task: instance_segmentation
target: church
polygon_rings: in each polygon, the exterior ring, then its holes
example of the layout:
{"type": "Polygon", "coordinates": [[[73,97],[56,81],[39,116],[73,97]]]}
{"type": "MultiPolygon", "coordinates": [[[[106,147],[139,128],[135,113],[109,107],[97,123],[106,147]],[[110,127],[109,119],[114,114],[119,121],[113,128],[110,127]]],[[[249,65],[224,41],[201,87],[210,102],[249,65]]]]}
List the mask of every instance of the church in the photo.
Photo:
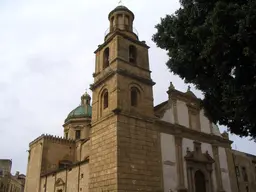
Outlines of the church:
{"type": "Polygon", "coordinates": [[[218,127],[209,120],[205,114],[199,100],[189,88],[186,92],[177,91],[172,83],[166,93],[169,99],[154,107],[152,87],[156,84],[151,78],[151,72],[149,66],[148,46],[145,41],[140,41],[138,36],[133,29],[134,13],[124,6],[118,6],[108,14],[108,18],[110,25],[109,31],[106,35],[103,43],[97,47],[95,53],[96,57],[95,70],[93,74],[94,82],[91,86],[92,96],[85,92],[81,97],[81,103],[67,115],[63,127],[63,138],[50,135],[42,135],[30,143],[25,188],[25,192],[130,192],[134,191],[149,192],[242,192],[256,191],[256,157],[240,152],[232,150],[228,132],[220,133],[218,127]]]}

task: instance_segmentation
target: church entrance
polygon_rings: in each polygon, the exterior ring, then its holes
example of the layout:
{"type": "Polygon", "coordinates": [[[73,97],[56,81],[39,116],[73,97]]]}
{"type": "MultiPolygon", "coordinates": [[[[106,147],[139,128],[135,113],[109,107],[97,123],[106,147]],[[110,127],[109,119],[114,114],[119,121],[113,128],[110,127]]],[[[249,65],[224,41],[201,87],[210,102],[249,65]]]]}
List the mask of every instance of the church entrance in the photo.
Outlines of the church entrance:
{"type": "Polygon", "coordinates": [[[213,168],[214,159],[207,153],[209,152],[202,153],[201,147],[201,143],[194,141],[194,151],[190,151],[188,147],[187,152],[187,153],[185,157],[184,158],[186,162],[187,171],[188,187],[188,191],[191,192],[213,192],[212,174],[213,168]]]}
{"type": "Polygon", "coordinates": [[[194,192],[206,192],[206,182],[204,174],[199,170],[195,172],[195,187],[196,191],[194,192]]]}

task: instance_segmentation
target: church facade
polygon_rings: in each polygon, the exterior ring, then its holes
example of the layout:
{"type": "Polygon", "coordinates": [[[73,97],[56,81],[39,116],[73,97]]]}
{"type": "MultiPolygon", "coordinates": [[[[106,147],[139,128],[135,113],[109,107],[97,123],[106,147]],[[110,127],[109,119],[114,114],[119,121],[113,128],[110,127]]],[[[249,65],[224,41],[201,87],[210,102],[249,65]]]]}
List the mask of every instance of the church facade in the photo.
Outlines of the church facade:
{"type": "MultiPolygon", "coordinates": [[[[94,192],[113,191],[128,192],[132,191],[155,192],[237,192],[249,190],[255,190],[254,180],[256,176],[255,172],[251,173],[249,179],[239,187],[237,167],[239,168],[239,162],[234,160],[236,155],[231,148],[232,142],[226,132],[221,134],[217,126],[206,117],[198,99],[189,89],[185,93],[176,90],[172,82],[167,93],[169,99],[155,107],[153,103],[153,92],[152,88],[155,84],[151,78],[151,72],[149,66],[148,47],[144,41],[140,41],[137,34],[133,32],[133,25],[134,15],[127,7],[119,6],[109,13],[110,31],[105,37],[105,41],[95,50],[96,60],[94,76],[94,82],[91,86],[92,98],[86,93],[82,95],[80,105],[68,114],[63,126],[64,130],[63,137],[57,137],[49,135],[42,135],[30,143],[25,190],[25,192],[94,192]]],[[[247,170],[254,166],[255,171],[255,164],[251,163],[247,170]]]]}

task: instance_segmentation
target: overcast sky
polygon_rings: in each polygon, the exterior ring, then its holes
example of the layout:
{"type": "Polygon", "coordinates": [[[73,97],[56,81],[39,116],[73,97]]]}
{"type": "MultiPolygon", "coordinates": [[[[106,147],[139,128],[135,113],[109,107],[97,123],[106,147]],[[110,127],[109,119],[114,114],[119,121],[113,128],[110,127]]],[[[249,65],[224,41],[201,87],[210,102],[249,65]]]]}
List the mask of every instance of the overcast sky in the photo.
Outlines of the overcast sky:
{"type": "MultiPolygon", "coordinates": [[[[62,125],[68,113],[80,103],[80,97],[93,81],[92,74],[94,70],[94,53],[98,44],[102,44],[105,32],[109,25],[107,17],[109,12],[118,5],[118,0],[45,0],[41,1],[31,0],[1,0],[0,5],[0,158],[13,159],[13,167],[12,172],[19,171],[26,174],[28,144],[34,139],[44,133],[56,135],[62,135],[63,131],[62,125]]],[[[154,101],[156,105],[168,99],[166,91],[171,80],[176,88],[185,92],[188,86],[178,77],[170,73],[165,64],[167,60],[166,52],[156,47],[151,38],[156,31],[154,27],[164,15],[173,13],[179,6],[178,0],[126,0],[123,4],[133,11],[135,15],[134,26],[139,33],[140,40],[145,40],[150,47],[150,64],[153,80],[157,83],[154,87],[154,101]]],[[[237,137],[231,136],[235,143],[234,148],[250,153],[254,153],[255,143],[237,137]]],[[[192,89],[199,96],[199,92],[192,89]]]]}

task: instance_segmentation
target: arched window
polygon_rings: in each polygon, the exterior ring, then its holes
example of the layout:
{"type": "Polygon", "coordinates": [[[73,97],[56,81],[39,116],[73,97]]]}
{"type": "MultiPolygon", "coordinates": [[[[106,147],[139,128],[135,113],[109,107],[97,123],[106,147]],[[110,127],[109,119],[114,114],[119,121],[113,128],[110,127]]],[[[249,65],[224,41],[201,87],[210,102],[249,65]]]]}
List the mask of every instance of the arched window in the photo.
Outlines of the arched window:
{"type": "Polygon", "coordinates": [[[136,47],[132,45],[130,45],[129,48],[129,62],[134,63],[136,63],[136,59],[137,55],[136,47]]]}
{"type": "Polygon", "coordinates": [[[103,58],[104,56],[103,61],[103,69],[107,68],[109,65],[109,48],[106,48],[104,51],[104,55],[103,58]]]}
{"type": "Polygon", "coordinates": [[[196,188],[195,192],[206,192],[205,177],[203,173],[199,170],[195,172],[195,188],[196,188]]]}
{"type": "Polygon", "coordinates": [[[136,87],[132,87],[130,93],[131,102],[131,106],[135,106],[134,107],[138,106],[139,92],[139,91],[136,87]]]}
{"type": "Polygon", "coordinates": [[[103,94],[103,109],[109,108],[108,107],[108,93],[106,90],[103,94]]]}

